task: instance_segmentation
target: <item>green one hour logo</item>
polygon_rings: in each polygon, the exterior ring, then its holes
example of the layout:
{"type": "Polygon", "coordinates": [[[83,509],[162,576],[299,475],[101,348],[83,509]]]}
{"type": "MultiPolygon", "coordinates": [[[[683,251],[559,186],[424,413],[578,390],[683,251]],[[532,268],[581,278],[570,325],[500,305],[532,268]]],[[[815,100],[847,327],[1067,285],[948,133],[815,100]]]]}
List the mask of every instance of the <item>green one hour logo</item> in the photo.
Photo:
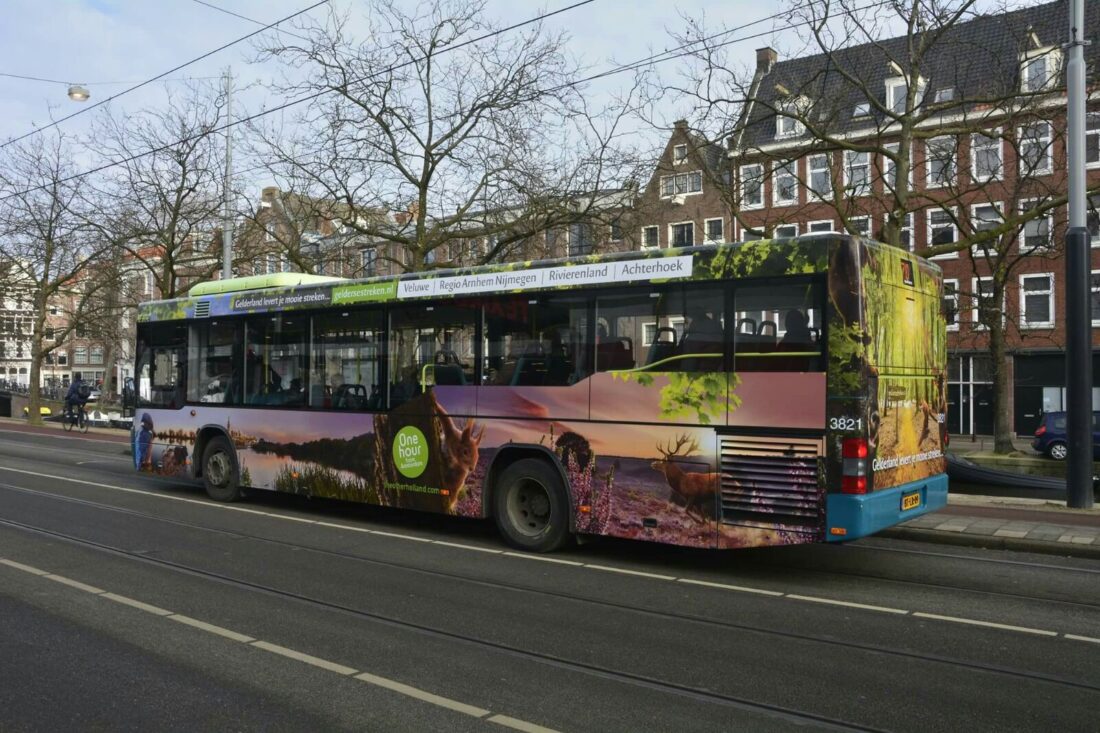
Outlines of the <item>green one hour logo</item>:
{"type": "Polygon", "coordinates": [[[414,426],[407,426],[398,431],[394,439],[392,450],[394,463],[398,472],[408,478],[415,478],[421,475],[427,467],[428,457],[428,445],[424,434],[414,426]]]}

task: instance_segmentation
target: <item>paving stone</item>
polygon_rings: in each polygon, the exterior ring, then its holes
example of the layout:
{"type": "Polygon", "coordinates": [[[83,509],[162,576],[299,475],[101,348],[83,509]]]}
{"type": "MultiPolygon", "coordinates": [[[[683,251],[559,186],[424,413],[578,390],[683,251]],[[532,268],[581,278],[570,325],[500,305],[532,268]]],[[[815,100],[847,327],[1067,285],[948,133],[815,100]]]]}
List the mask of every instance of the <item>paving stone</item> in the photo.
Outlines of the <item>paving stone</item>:
{"type": "Polygon", "coordinates": [[[1015,538],[1025,538],[1028,534],[1027,530],[1020,530],[1003,528],[995,531],[993,536],[1015,538]]]}

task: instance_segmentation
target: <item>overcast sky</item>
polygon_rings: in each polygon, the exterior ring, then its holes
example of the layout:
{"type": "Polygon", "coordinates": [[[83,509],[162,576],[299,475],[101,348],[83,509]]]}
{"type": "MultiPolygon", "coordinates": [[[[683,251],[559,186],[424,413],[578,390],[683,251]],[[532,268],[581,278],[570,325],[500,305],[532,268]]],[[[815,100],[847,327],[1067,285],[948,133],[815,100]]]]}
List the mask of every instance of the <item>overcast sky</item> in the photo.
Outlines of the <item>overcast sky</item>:
{"type": "MultiPolygon", "coordinates": [[[[257,29],[258,25],[221,13],[194,0],[4,0],[4,22],[0,27],[0,73],[25,75],[86,84],[96,102],[124,90],[129,84],[147,79],[257,29]]],[[[565,30],[571,37],[569,50],[594,70],[638,59],[675,44],[668,31],[684,28],[683,16],[707,19],[707,29],[740,25],[777,12],[782,4],[757,0],[678,0],[674,2],[646,0],[598,0],[549,20],[550,28],[565,30]]],[[[67,98],[65,85],[0,77],[0,140],[9,139],[82,108],[67,98]]],[[[241,83],[253,83],[253,88],[239,99],[238,109],[251,111],[283,100],[266,92],[266,84],[277,72],[276,68],[250,63],[255,48],[246,41],[196,63],[171,76],[216,77],[230,63],[241,83]]],[[[208,0],[212,4],[267,24],[311,5],[314,0],[208,0]]],[[[571,4],[569,0],[543,4],[512,0],[486,0],[486,13],[507,25],[571,4]]],[[[732,58],[751,65],[756,47],[771,44],[783,49],[796,45],[799,39],[789,31],[772,38],[754,38],[730,47],[732,58]]],[[[163,103],[166,85],[159,83],[131,93],[111,104],[118,109],[133,109],[163,103]]],[[[629,81],[627,74],[604,82],[591,93],[600,96],[629,81]]],[[[95,113],[90,111],[64,124],[63,129],[77,134],[95,113]]],[[[364,4],[346,0],[331,0],[336,8],[360,12],[364,4]]],[[[662,64],[659,72],[671,80],[680,67],[678,61],[662,64]]],[[[745,35],[776,27],[771,22],[736,35],[745,35]]],[[[670,103],[666,119],[672,120],[679,111],[670,103]]],[[[310,13],[319,19],[326,12],[323,6],[310,13]]]]}

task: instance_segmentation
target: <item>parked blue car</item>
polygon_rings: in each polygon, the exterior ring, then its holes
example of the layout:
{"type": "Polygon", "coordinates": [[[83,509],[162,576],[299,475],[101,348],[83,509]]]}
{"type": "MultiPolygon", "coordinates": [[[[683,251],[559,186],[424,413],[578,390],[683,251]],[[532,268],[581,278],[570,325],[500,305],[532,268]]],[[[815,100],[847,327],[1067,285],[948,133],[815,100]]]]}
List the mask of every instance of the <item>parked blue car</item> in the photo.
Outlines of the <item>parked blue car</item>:
{"type": "MultiPolygon", "coordinates": [[[[1043,415],[1039,426],[1035,432],[1035,439],[1032,443],[1032,447],[1038,452],[1054,460],[1065,460],[1067,453],[1066,412],[1051,412],[1043,415]]],[[[1093,412],[1093,460],[1100,460],[1100,412],[1093,412]]]]}

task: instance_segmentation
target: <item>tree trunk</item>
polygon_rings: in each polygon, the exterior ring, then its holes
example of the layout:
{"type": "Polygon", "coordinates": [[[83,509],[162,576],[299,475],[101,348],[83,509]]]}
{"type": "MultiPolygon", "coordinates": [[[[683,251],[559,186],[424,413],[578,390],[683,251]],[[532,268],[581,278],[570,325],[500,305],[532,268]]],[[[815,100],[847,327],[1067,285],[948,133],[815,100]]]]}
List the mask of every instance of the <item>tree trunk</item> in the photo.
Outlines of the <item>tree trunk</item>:
{"type": "Polygon", "coordinates": [[[36,325],[32,334],[31,353],[31,362],[29,372],[28,397],[28,419],[29,423],[37,425],[43,424],[40,410],[41,402],[40,385],[41,381],[42,343],[43,337],[41,329],[36,320],[36,325]]]}
{"type": "Polygon", "coordinates": [[[1009,384],[1006,361],[1005,328],[998,309],[996,316],[990,324],[990,347],[989,351],[992,362],[992,368],[994,400],[994,452],[998,454],[1009,454],[1015,451],[1009,411],[1009,384]]]}

